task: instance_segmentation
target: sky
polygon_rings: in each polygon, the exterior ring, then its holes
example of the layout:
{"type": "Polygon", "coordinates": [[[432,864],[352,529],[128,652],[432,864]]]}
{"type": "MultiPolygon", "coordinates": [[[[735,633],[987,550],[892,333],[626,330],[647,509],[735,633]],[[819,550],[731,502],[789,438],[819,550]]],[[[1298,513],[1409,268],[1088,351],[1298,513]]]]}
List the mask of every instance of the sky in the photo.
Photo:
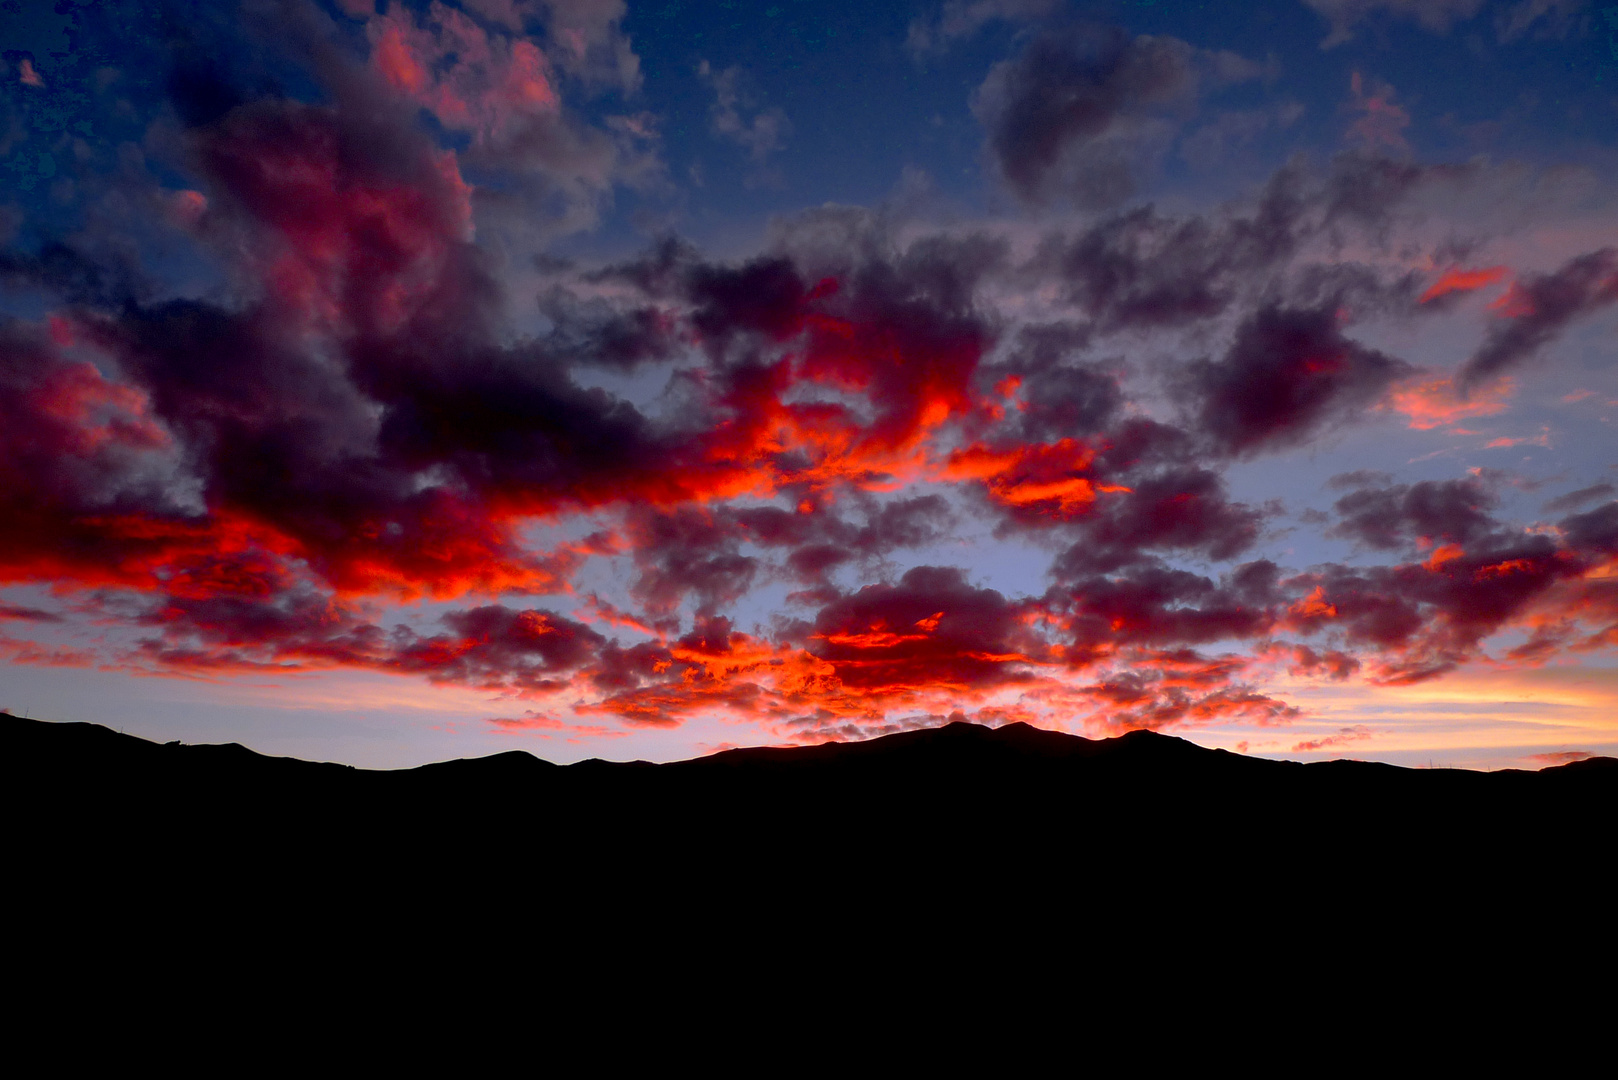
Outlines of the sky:
{"type": "Polygon", "coordinates": [[[799,0],[382,0],[0,1],[0,708],[38,718],[93,721],[161,741],[240,742],[262,752],[388,768],[520,748],[550,759],[681,759],[727,747],[861,739],[963,719],[1105,737],[1144,727],[1245,754],[1530,769],[1618,749],[1618,5],[1586,0],[931,1],[880,5],[799,0]]]}

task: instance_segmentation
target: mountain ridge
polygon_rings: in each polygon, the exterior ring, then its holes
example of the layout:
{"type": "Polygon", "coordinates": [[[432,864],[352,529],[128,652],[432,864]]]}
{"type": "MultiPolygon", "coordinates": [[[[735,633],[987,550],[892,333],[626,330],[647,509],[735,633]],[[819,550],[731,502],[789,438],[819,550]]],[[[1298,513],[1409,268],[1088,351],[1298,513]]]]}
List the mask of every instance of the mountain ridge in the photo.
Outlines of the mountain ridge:
{"type": "Polygon", "coordinates": [[[155,755],[180,750],[195,764],[199,754],[220,762],[229,760],[269,767],[303,767],[374,776],[429,775],[471,769],[510,771],[518,762],[555,770],[797,768],[879,761],[908,754],[921,759],[971,751],[1050,762],[1150,755],[1160,763],[1182,759],[1238,767],[1322,769],[1326,767],[1394,770],[1403,775],[1436,771],[1474,776],[1524,776],[1592,773],[1618,770],[1618,758],[1598,756],[1532,770],[1427,770],[1353,758],[1309,762],[1242,755],[1200,745],[1175,736],[1142,729],[1098,739],[1041,729],[1020,721],[993,727],[958,720],[938,727],[892,733],[865,740],[793,746],[732,747],[706,755],[669,762],[591,758],[560,765],[522,748],[476,757],[446,759],[403,768],[377,769],[263,753],[237,743],[161,743],[91,722],[29,719],[0,711],[0,745],[8,756],[17,752],[88,753],[85,763],[110,753],[151,764],[159,760],[155,755]]]}
{"type": "Polygon", "coordinates": [[[1148,731],[1098,741],[1019,725],[991,728],[961,723],[851,743],[733,749],[673,763],[583,761],[560,766],[521,750],[388,771],[262,755],[238,744],[160,744],[91,724],[62,724],[0,716],[0,805],[22,861],[39,880],[116,882],[153,876],[166,883],[234,881],[394,883],[498,877],[509,885],[634,890],[654,881],[740,888],[982,889],[991,881],[1052,888],[1088,875],[1248,881],[1358,874],[1374,880],[1452,872],[1474,875],[1524,859],[1577,871],[1599,850],[1618,803],[1618,758],[1594,759],[1530,771],[1421,770],[1350,760],[1306,763],[1250,758],[1148,731]]]}

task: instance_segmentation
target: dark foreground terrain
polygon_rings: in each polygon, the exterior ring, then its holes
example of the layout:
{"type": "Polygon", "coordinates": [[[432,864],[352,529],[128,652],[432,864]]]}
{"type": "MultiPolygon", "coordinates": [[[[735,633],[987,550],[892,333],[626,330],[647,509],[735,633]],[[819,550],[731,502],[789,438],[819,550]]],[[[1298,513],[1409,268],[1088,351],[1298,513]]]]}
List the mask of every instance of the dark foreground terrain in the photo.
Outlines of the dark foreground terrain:
{"type": "Polygon", "coordinates": [[[262,756],[238,745],[160,745],[91,724],[53,724],[4,715],[0,717],[0,770],[10,863],[35,890],[179,888],[196,893],[265,889],[322,894],[357,883],[392,888],[497,881],[524,888],[532,903],[603,893],[655,906],[693,889],[728,890],[740,905],[751,890],[952,887],[987,895],[1031,886],[1121,890],[1146,881],[1212,888],[1231,880],[1274,888],[1365,887],[1439,881],[1576,883],[1606,876],[1618,804],[1618,759],[1594,759],[1532,773],[1410,769],[1353,761],[1304,764],[1246,758],[1145,731],[1099,742],[1015,725],[994,730],[962,723],[858,743],[795,749],[743,749],[671,764],[584,762],[562,768],[520,751],[388,772],[262,756]]]}

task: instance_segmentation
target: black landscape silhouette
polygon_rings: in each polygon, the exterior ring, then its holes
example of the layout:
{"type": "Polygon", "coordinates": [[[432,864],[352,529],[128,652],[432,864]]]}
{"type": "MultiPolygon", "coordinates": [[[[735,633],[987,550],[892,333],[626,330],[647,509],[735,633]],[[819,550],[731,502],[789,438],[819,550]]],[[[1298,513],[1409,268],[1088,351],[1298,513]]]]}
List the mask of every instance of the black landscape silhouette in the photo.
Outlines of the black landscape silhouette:
{"type": "Polygon", "coordinates": [[[987,890],[1102,880],[1265,881],[1368,881],[1495,877],[1514,867],[1578,879],[1599,864],[1618,795],[1618,759],[1595,758],[1536,771],[1415,770],[1346,759],[1306,764],[1244,757],[1143,730],[1096,741],[1015,724],[995,729],[962,723],[852,743],[734,750],[667,764],[591,760],[561,767],[520,751],[387,772],[261,755],[239,745],[162,745],[87,723],[51,723],[0,715],[0,757],[13,855],[38,882],[106,889],[153,879],[225,889],[274,884],[501,877],[571,889],[672,888],[679,885],[887,889],[921,883],[987,890]]]}

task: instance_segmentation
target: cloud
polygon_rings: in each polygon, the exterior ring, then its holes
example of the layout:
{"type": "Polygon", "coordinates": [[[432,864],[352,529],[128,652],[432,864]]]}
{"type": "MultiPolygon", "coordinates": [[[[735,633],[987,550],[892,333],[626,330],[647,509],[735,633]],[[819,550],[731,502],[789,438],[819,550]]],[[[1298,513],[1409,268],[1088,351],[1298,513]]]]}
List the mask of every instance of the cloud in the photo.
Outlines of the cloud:
{"type": "Polygon", "coordinates": [[[1199,412],[1199,427],[1210,434],[1225,452],[1241,455],[1303,442],[1324,427],[1375,404],[1396,381],[1413,371],[1409,364],[1345,338],[1332,311],[1266,307],[1249,316],[1237,330],[1236,339],[1221,361],[1196,363],[1189,368],[1189,388],[1199,412]]]}
{"type": "MultiPolygon", "coordinates": [[[[462,0],[458,8],[438,1],[428,7],[427,22],[446,28],[454,44],[465,48],[468,62],[476,63],[491,34],[538,42],[544,49],[548,64],[593,88],[613,88],[629,95],[639,91],[641,80],[638,59],[620,26],[628,10],[623,0],[462,0]]],[[[370,30],[376,30],[376,4],[363,0],[343,0],[342,7],[351,17],[368,20],[370,30]]],[[[384,19],[399,14],[391,5],[384,19]]]]}
{"type": "Polygon", "coordinates": [[[748,507],[728,512],[750,542],[766,549],[789,549],[783,568],[787,575],[805,584],[826,586],[834,570],[851,562],[876,562],[897,549],[921,547],[939,541],[956,516],[943,496],[934,493],[880,502],[868,497],[862,501],[867,523],[860,527],[826,506],[806,498],[793,511],[771,506],[748,507]]]}
{"type": "Polygon", "coordinates": [[[488,717],[483,720],[493,732],[532,734],[543,739],[552,739],[560,735],[566,742],[577,744],[588,740],[622,738],[630,733],[625,729],[601,725],[575,724],[532,710],[525,710],[522,715],[514,717],[488,717]]]}
{"type": "MultiPolygon", "coordinates": [[[[628,10],[624,0],[546,0],[519,6],[519,0],[513,0],[512,6],[538,13],[553,42],[550,52],[559,68],[591,85],[611,87],[632,95],[639,90],[642,78],[638,59],[621,27],[628,10]]],[[[474,6],[489,9],[504,7],[504,0],[479,0],[474,6]]]]}
{"type": "Polygon", "coordinates": [[[945,52],[954,42],[971,37],[993,21],[1035,21],[1049,17],[1062,9],[1064,0],[946,0],[934,18],[919,14],[908,26],[905,47],[918,60],[931,55],[945,52]]]}
{"type": "Polygon", "coordinates": [[[1551,273],[1521,276],[1504,296],[1491,305],[1498,315],[1477,351],[1465,362],[1456,378],[1456,385],[1463,395],[1477,389],[1484,389],[1531,358],[1577,320],[1618,301],[1618,249],[1608,247],[1576,256],[1551,273]]]}
{"type": "Polygon", "coordinates": [[[1596,552],[1605,555],[1618,554],[1618,502],[1609,502],[1595,509],[1563,519],[1560,525],[1572,549],[1596,552]]]}
{"type": "Polygon", "coordinates": [[[1263,514],[1247,505],[1230,500],[1223,480],[1215,473],[1185,463],[1132,476],[1130,489],[1113,493],[1098,503],[1095,513],[1080,524],[1086,538],[1057,560],[1058,569],[1082,565],[1099,568],[1125,565],[1152,551],[1176,551],[1222,561],[1238,556],[1256,542],[1263,514]]]}
{"type": "Polygon", "coordinates": [[[1275,257],[1227,229],[1212,228],[1202,219],[1174,221],[1147,206],[1103,221],[1068,242],[1046,244],[1041,261],[1065,287],[1068,299],[1104,329],[1165,327],[1219,315],[1232,301],[1237,279],[1257,263],[1269,262],[1275,257]]]}
{"type": "Polygon", "coordinates": [[[1407,416],[1411,429],[1424,430],[1453,425],[1466,419],[1497,414],[1505,410],[1516,389],[1515,383],[1508,377],[1500,379],[1486,388],[1461,396],[1452,377],[1418,371],[1394,385],[1388,399],[1388,407],[1407,416]]]}
{"type": "MultiPolygon", "coordinates": [[[[1609,572],[1618,544],[1610,484],[1596,484],[1546,504],[1562,520],[1528,526],[1502,519],[1497,478],[1339,477],[1333,533],[1360,546],[1353,563],[1310,564],[1268,530],[1286,511],[1235,496],[1242,461],[1303,448],[1393,408],[1419,431],[1502,410],[1531,353],[1607,302],[1612,254],[1598,250],[1547,274],[1520,273],[1491,315],[1464,298],[1508,278],[1477,244],[1406,229],[1448,199],[1498,182],[1485,163],[1436,167],[1396,159],[1398,125],[1323,164],[1294,160],[1223,206],[1126,205],[1091,215],[934,223],[885,207],[825,206],[775,219],[759,247],[720,258],[672,235],[602,266],[524,250],[499,222],[531,217],[545,237],[582,226],[635,173],[657,125],[613,113],[638,80],[617,3],[346,6],[341,50],[308,8],[308,41],[286,56],[321,92],[264,91],[245,54],[209,66],[200,45],[159,71],[163,181],[106,181],[215,281],[183,289],[164,277],[167,255],[96,217],[70,236],[7,241],[0,276],[45,311],[0,323],[0,584],[52,588],[52,610],[5,602],[7,659],[196,678],[333,669],[394,674],[498,695],[489,726],[565,737],[708,717],[744,720],[787,739],[848,738],[972,717],[1066,723],[1091,732],[1198,724],[1284,725],[1302,714],[1261,679],[1419,681],[1470,662],[1528,663],[1609,643],[1618,615],[1609,572]],[[1422,368],[1367,344],[1439,314],[1489,320],[1481,350],[1459,375],[1422,368]],[[1008,553],[990,588],[956,557],[989,533],[1008,553]],[[94,622],[93,648],[51,643],[94,622]]],[[[1131,185],[1206,89],[1263,74],[1242,58],[1116,31],[1051,27],[1025,33],[976,97],[995,167],[1026,203],[1101,206],[1131,185]]],[[[764,163],[782,146],[735,70],[707,69],[721,133],[764,163]]],[[[956,4],[926,23],[929,51],[996,18],[1044,13],[1038,5],[956,4]]],[[[1363,83],[1360,118],[1395,115],[1392,94],[1363,83]]]]}
{"type": "Polygon", "coordinates": [[[1454,267],[1447,270],[1421,295],[1419,303],[1428,304],[1454,294],[1473,291],[1495,283],[1506,276],[1507,269],[1504,265],[1470,270],[1454,267]]]}
{"type": "Polygon", "coordinates": [[[35,622],[62,622],[62,617],[58,614],[31,607],[6,604],[0,604],[0,620],[11,620],[35,622]]]}
{"type": "Polygon", "coordinates": [[[640,574],[631,591],[651,615],[665,615],[674,610],[689,592],[697,595],[699,613],[707,616],[718,608],[732,604],[748,591],[760,566],[758,560],[738,553],[741,537],[734,525],[700,508],[683,508],[670,512],[640,512],[631,516],[630,533],[640,574]]]}
{"type": "MultiPolygon", "coordinates": [[[[479,0],[458,8],[436,0],[418,15],[398,4],[368,18],[365,31],[371,47],[370,75],[380,86],[370,88],[345,71],[331,78],[356,98],[392,97],[430,113],[438,124],[471,140],[461,155],[470,167],[503,175],[503,184],[478,194],[482,216],[498,215],[504,226],[569,232],[592,225],[617,184],[645,185],[661,176],[655,127],[645,113],[608,114],[591,123],[567,104],[567,91],[579,86],[590,93],[611,89],[632,98],[640,86],[639,62],[619,26],[626,10],[621,0],[479,0]],[[522,206],[527,212],[513,221],[513,207],[522,206]]],[[[381,101],[356,100],[360,110],[377,108],[381,101]]]]}
{"type": "Polygon", "coordinates": [[[1379,550],[1401,550],[1413,545],[1458,544],[1463,546],[1492,532],[1496,525],[1490,513],[1499,503],[1497,496],[1479,479],[1471,478],[1453,481],[1424,481],[1411,485],[1360,488],[1338,499],[1334,507],[1341,520],[1327,534],[1342,537],[1379,550]]]}
{"type": "Polygon", "coordinates": [[[1101,731],[1111,734],[1134,729],[1158,730],[1169,727],[1192,727],[1232,722],[1260,726],[1285,725],[1303,714],[1297,707],[1248,687],[1237,685],[1200,693],[1180,687],[1170,687],[1158,692],[1145,692],[1152,682],[1148,679],[1099,684],[1089,689],[1100,699],[1124,707],[1109,709],[1099,726],[1101,731]]]}
{"type": "Polygon", "coordinates": [[[1143,561],[1115,573],[1082,573],[1072,558],[1058,564],[1057,583],[1042,600],[1066,641],[1066,658],[1070,665],[1084,667],[1115,657],[1123,647],[1179,647],[1262,637],[1271,631],[1279,616],[1278,567],[1264,559],[1239,566],[1221,581],[1168,566],[1158,560],[1143,561]]]}
{"type": "Polygon", "coordinates": [[[1169,145],[1180,122],[1194,112],[1202,92],[1263,77],[1275,70],[1231,52],[1199,49],[1171,36],[1132,36],[1118,28],[1066,22],[1027,36],[1015,55],[994,65],[972,98],[972,110],[987,131],[986,155],[1017,199],[1033,206],[1067,202],[1084,209],[1117,205],[1133,193],[1144,174],[1169,145]]]}
{"type": "Polygon", "coordinates": [[[718,72],[704,59],[698,64],[697,74],[714,92],[715,100],[709,111],[711,131],[716,135],[746,148],[755,164],[762,164],[770,154],[780,149],[792,127],[784,111],[776,107],[760,108],[753,104],[753,94],[743,94],[744,77],[740,68],[733,66],[718,72]],[[744,118],[744,110],[750,114],[744,118]]]}
{"type": "Polygon", "coordinates": [[[589,627],[559,615],[539,610],[514,610],[501,605],[486,605],[446,614],[442,621],[452,633],[408,640],[385,661],[390,669],[427,675],[430,679],[490,688],[512,688],[532,692],[560,688],[566,684],[562,677],[592,661],[606,639],[589,627]]]}
{"type": "Polygon", "coordinates": [[[1534,604],[1552,597],[1558,584],[1579,578],[1588,565],[1577,551],[1560,550],[1552,540],[1542,535],[1515,536],[1501,533],[1467,547],[1452,544],[1440,545],[1424,561],[1365,568],[1327,565],[1293,579],[1294,586],[1318,589],[1314,604],[1295,619],[1294,627],[1305,634],[1330,630],[1352,646],[1370,646],[1378,656],[1377,678],[1385,683],[1408,684],[1437,677],[1476,655],[1481,641],[1526,615],[1534,604]]]}
{"type": "Polygon", "coordinates": [[[1386,245],[1388,236],[1428,198],[1453,197],[1478,181],[1474,166],[1420,166],[1370,154],[1344,153],[1318,172],[1299,160],[1286,164],[1249,196],[1203,213],[1170,215],[1151,205],[1120,211],[1071,229],[1051,228],[1020,268],[1020,281],[1026,288],[1051,290],[1072,309],[1073,322],[1059,325],[1064,348],[1074,352],[1106,335],[1140,331],[1183,329],[1220,320],[1234,308],[1248,315],[1263,306],[1328,310],[1344,322],[1380,315],[1424,316],[1451,309],[1454,285],[1422,304],[1423,275],[1407,266],[1368,255],[1386,245]],[[1343,258],[1338,247],[1351,237],[1366,248],[1365,258],[1343,258]]]}
{"type": "MultiPolygon", "coordinates": [[[[116,383],[85,361],[40,362],[61,350],[47,333],[8,323],[19,344],[8,352],[16,467],[43,453],[9,489],[35,515],[66,498],[52,527],[42,519],[15,559],[67,579],[151,580],[125,556],[67,536],[88,530],[115,547],[151,549],[147,567],[200,546],[263,551],[304,560],[324,582],[346,592],[452,596],[471,590],[556,590],[583,555],[564,549],[540,557],[523,550],[514,529],[522,518],[637,499],[655,506],[801,484],[884,481],[898,467],[920,470],[919,438],[947,420],[976,410],[975,367],[992,334],[967,299],[983,261],[976,247],[923,242],[896,263],[867,263],[816,284],[781,257],[732,266],[689,261],[673,275],[671,304],[589,308],[558,299],[553,332],[544,340],[498,341],[501,292],[469,235],[469,201],[454,159],[410,131],[324,107],[267,101],[238,107],[194,135],[195,159],[211,183],[201,228],[229,251],[253,289],[235,306],[199,300],[134,303],[90,264],[53,257],[9,264],[85,305],[61,325],[127,379],[116,383]],[[672,357],[694,340],[716,358],[696,411],[663,424],[604,391],[579,386],[572,365],[625,367],[672,357]],[[732,348],[800,338],[796,362],[729,362],[732,348]],[[819,385],[861,399],[870,409],[786,399],[796,387],[819,385]],[[83,571],[68,572],[60,559],[81,547],[83,571]]],[[[882,529],[905,531],[896,511],[879,511],[869,533],[819,537],[874,555],[882,529]]]]}
{"type": "Polygon", "coordinates": [[[1537,25],[1543,24],[1536,35],[1542,37],[1565,37],[1577,24],[1580,16],[1591,7],[1590,0],[1522,0],[1496,13],[1496,27],[1499,40],[1503,43],[1511,42],[1527,33],[1537,25]]]}
{"type": "Polygon", "coordinates": [[[0,320],[0,511],[9,523],[0,538],[0,581],[78,581],[101,584],[152,584],[156,567],[180,552],[207,546],[208,541],[190,508],[170,489],[169,478],[175,465],[170,432],[154,412],[150,395],[136,386],[106,376],[89,361],[66,358],[50,335],[15,319],[0,320]]]}
{"type": "Polygon", "coordinates": [[[1360,114],[1348,130],[1347,137],[1350,142],[1370,151],[1384,150],[1407,155],[1410,149],[1403,133],[1411,122],[1408,112],[1393,101],[1394,89],[1382,81],[1374,81],[1368,93],[1358,71],[1351,73],[1352,110],[1360,114]]]}
{"type": "Polygon", "coordinates": [[[1096,454],[1091,448],[1070,438],[1052,444],[1023,446],[997,451],[978,444],[952,453],[941,477],[952,480],[980,481],[989,501],[1005,509],[1013,518],[1028,523],[1071,521],[1089,514],[1100,493],[1128,492],[1128,488],[1095,480],[1090,468],[1096,454]]]}
{"type": "MultiPolygon", "coordinates": [[[[1318,651],[1306,645],[1282,646],[1282,651],[1292,659],[1288,669],[1295,675],[1311,676],[1317,673],[1325,673],[1330,679],[1341,682],[1358,673],[1363,665],[1359,659],[1343,652],[1331,649],[1318,651]]],[[[1312,594],[1304,603],[1310,607],[1321,602],[1312,594]]]]}
{"type": "Polygon", "coordinates": [[[1030,39],[1016,56],[994,66],[975,96],[972,109],[988,130],[988,156],[1015,196],[1030,204],[1065,199],[1081,206],[1115,205],[1134,191],[1143,158],[1162,133],[1154,118],[1194,101],[1197,86],[1196,51],[1174,37],[1130,37],[1121,30],[1072,27],[1044,32],[1030,39]]]}
{"type": "Polygon", "coordinates": [[[1553,767],[1589,759],[1596,756],[1589,751],[1569,751],[1551,752],[1529,755],[1527,759],[1543,767],[1553,767]]]}
{"type": "Polygon", "coordinates": [[[59,240],[51,240],[41,245],[37,251],[6,250],[0,253],[0,280],[12,287],[35,287],[47,290],[71,303],[114,304],[142,297],[151,288],[139,269],[128,260],[118,257],[95,259],[59,240]]]}
{"type": "Polygon", "coordinates": [[[1111,425],[1121,412],[1126,399],[1116,375],[1094,363],[1076,359],[1090,342],[1091,332],[1073,324],[1048,324],[1021,328],[1010,354],[984,373],[993,380],[994,392],[1009,400],[1016,435],[1020,441],[1056,444],[1065,439],[1090,437],[1111,425]]]}
{"type": "Polygon", "coordinates": [[[295,567],[251,552],[197,560],[171,579],[167,590],[148,599],[136,621],[156,634],[142,639],[122,663],[137,670],[204,675],[246,671],[351,668],[425,677],[431,681],[532,696],[562,690],[581,669],[595,666],[609,641],[587,625],[546,610],[488,604],[448,611],[437,618],[442,631],[426,635],[401,623],[388,631],[365,618],[362,607],[341,599],[298,574],[295,567]]]}
{"type": "Polygon", "coordinates": [[[1483,7],[1483,0],[1302,0],[1306,5],[1331,22],[1331,32],[1321,43],[1321,49],[1330,49],[1352,40],[1356,26],[1374,14],[1381,13],[1417,22],[1425,29],[1440,34],[1447,33],[1453,25],[1471,19],[1483,7]]]}
{"type": "Polygon", "coordinates": [[[1613,484],[1603,482],[1573,491],[1548,501],[1540,508],[1547,513],[1558,513],[1576,509],[1587,503],[1603,499],[1611,499],[1618,491],[1613,484]]]}
{"type": "Polygon", "coordinates": [[[470,132],[474,139],[487,144],[511,139],[517,129],[537,119],[555,117],[561,106],[556,73],[540,47],[523,37],[489,30],[459,10],[435,3],[420,25],[408,8],[394,7],[370,20],[367,29],[373,45],[372,62],[388,85],[429,111],[446,127],[470,132]]]}
{"type": "Polygon", "coordinates": [[[864,693],[893,694],[921,687],[948,690],[970,690],[1029,680],[1028,665],[1046,660],[1046,647],[1018,616],[1020,611],[996,590],[973,588],[957,568],[921,566],[909,569],[897,583],[869,585],[826,606],[817,613],[804,638],[807,651],[827,663],[845,688],[864,693]]]}
{"type": "Polygon", "coordinates": [[[1347,744],[1372,738],[1374,733],[1362,724],[1342,728],[1335,734],[1315,739],[1302,741],[1292,746],[1291,753],[1313,752],[1337,747],[1347,744]]]}
{"type": "Polygon", "coordinates": [[[22,85],[39,89],[44,88],[46,82],[35,67],[31,57],[24,56],[17,60],[18,70],[18,80],[22,85]]]}

